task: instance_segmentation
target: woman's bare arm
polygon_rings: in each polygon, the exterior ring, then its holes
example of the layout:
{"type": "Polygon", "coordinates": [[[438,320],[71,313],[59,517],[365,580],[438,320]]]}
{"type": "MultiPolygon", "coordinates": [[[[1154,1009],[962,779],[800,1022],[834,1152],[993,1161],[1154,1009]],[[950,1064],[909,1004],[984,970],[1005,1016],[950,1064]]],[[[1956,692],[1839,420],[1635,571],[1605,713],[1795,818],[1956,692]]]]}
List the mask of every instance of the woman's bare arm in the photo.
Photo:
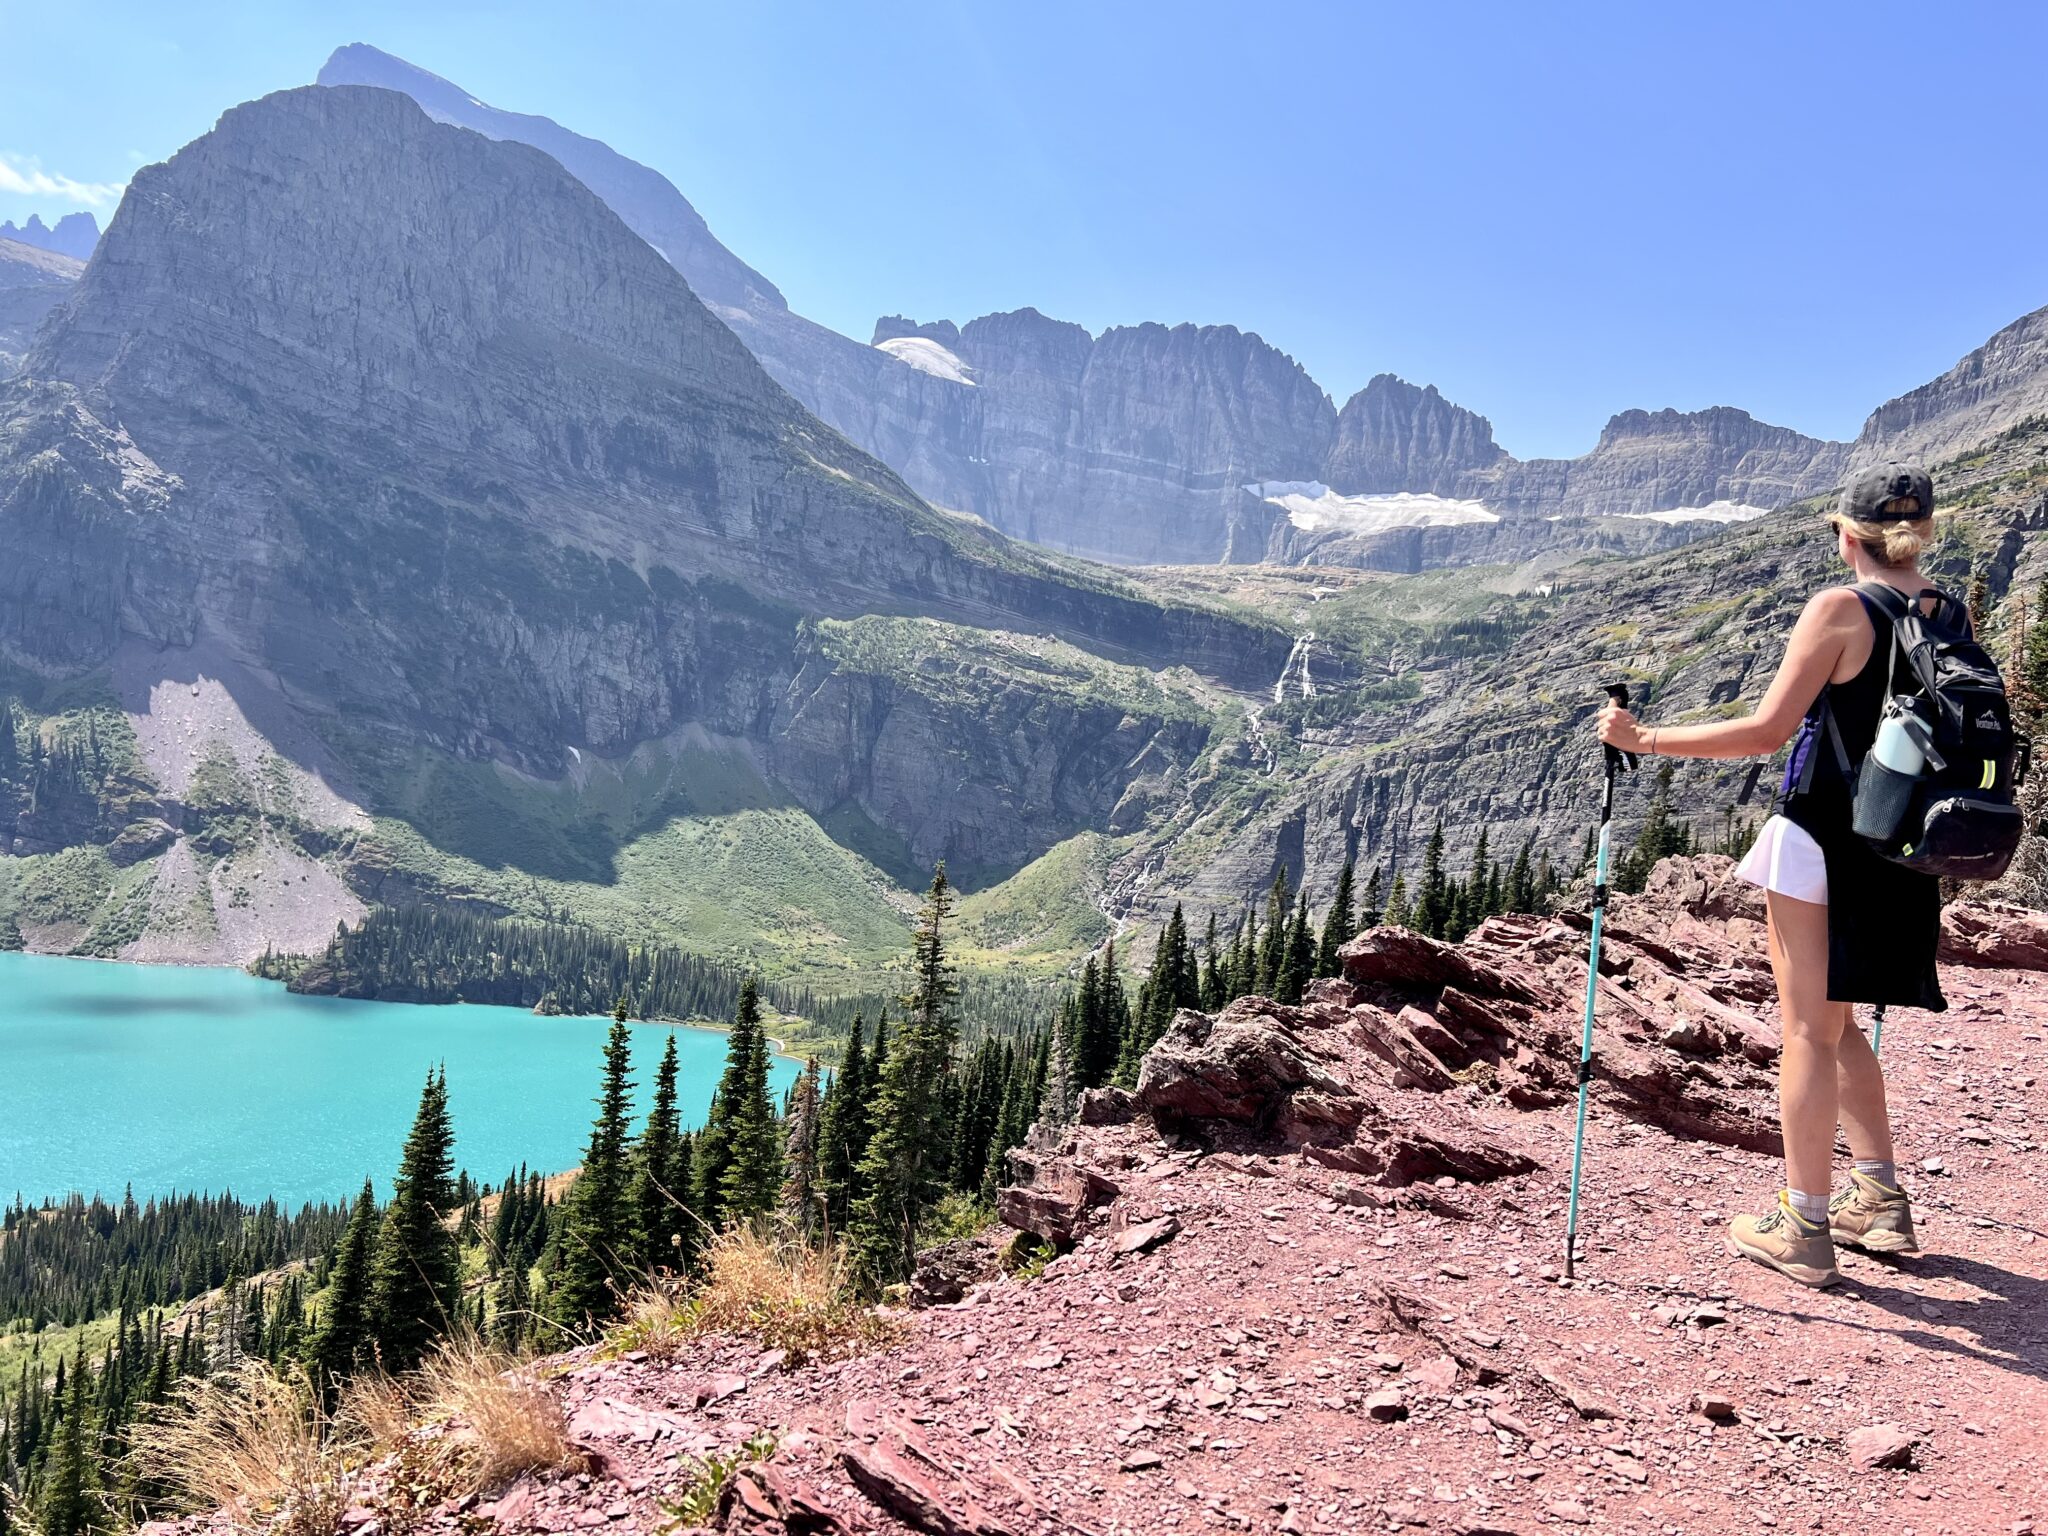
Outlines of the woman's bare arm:
{"type": "Polygon", "coordinates": [[[1597,719],[1599,740],[1626,751],[1647,753],[1653,750],[1659,755],[1711,758],[1739,758],[1774,754],[1791,738],[1805,712],[1831,677],[1864,620],[1861,600],[1848,588],[1835,588],[1816,594],[1804,607],[1790,638],[1782,662],[1757,710],[1746,717],[1712,724],[1644,727],[1628,711],[1609,703],[1597,719]]]}

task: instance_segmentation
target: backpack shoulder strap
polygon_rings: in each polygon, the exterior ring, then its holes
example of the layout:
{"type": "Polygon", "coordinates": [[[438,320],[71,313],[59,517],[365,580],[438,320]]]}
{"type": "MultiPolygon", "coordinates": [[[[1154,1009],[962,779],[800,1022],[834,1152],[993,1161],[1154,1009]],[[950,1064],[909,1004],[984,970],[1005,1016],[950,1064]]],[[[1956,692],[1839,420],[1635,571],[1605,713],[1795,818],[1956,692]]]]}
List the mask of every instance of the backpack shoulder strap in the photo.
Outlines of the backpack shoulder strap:
{"type": "Polygon", "coordinates": [[[1880,611],[1895,624],[1916,613],[1918,601],[1909,599],[1897,589],[1879,580],[1856,583],[1851,589],[1865,602],[1866,606],[1880,611]]]}

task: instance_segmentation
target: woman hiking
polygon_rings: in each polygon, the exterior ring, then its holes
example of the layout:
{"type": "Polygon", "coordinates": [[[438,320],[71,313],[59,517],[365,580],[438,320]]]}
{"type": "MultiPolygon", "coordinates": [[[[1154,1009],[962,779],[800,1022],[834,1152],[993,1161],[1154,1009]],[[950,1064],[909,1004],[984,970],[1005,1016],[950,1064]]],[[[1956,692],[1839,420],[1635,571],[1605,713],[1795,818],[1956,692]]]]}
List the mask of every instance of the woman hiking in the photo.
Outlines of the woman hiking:
{"type": "MultiPolygon", "coordinates": [[[[1778,1087],[1788,1184],[1768,1214],[1737,1216],[1726,1232],[1729,1249],[1815,1288],[1838,1281],[1835,1242],[1883,1253],[1917,1252],[1910,1206],[1897,1178],[1884,1081],[1876,1055],[1851,1015],[1855,1003],[1946,1009],[1935,972],[1940,897],[1936,878],[1880,857],[1851,827],[1851,780],[1822,735],[1823,708],[1832,712],[1852,772],[1871,749],[1888,684],[1894,630],[1890,616],[1852,586],[1826,588],[1809,598],[1793,629],[1783,660],[1759,707],[1746,718],[1701,725],[1645,726],[1611,702],[1597,720],[1600,741],[1628,752],[1705,758],[1768,757],[1801,731],[1773,814],[1735,873],[1766,892],[1770,957],[1784,1030],[1778,1087]],[[1847,1188],[1830,1198],[1836,1124],[1845,1130],[1854,1163],[1847,1188]]],[[[1859,583],[1883,583],[1913,602],[1930,589],[1917,564],[1933,533],[1931,480],[1919,466],[1893,463],[1861,471],[1849,480],[1832,515],[1838,553],[1859,583]]]]}

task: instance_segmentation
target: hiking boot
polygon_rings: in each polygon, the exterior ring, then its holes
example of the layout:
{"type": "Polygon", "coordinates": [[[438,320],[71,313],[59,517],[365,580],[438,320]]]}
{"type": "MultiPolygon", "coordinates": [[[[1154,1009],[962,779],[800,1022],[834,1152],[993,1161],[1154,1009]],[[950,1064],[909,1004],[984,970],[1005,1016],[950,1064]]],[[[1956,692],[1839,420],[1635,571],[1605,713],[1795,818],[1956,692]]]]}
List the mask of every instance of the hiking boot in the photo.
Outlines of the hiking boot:
{"type": "Polygon", "coordinates": [[[1902,1190],[1891,1188],[1862,1173],[1851,1170],[1851,1186],[1833,1197],[1828,1211],[1831,1239],[1875,1254],[1910,1254],[1919,1252],[1908,1199],[1902,1190]]]}
{"type": "Polygon", "coordinates": [[[1763,1216],[1740,1215],[1729,1224],[1726,1241],[1730,1252],[1766,1264],[1801,1284],[1818,1289],[1840,1280],[1828,1226],[1805,1220],[1792,1210],[1783,1192],[1775,1208],[1763,1216]]]}

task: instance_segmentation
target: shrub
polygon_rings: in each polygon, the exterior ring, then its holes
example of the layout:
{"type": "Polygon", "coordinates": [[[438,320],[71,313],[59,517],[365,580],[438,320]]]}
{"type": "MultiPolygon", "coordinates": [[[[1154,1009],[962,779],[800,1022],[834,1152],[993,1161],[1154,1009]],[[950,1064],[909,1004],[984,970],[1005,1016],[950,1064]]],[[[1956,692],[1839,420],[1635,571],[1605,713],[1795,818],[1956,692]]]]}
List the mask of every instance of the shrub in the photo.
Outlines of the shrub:
{"type": "Polygon", "coordinates": [[[280,1536],[330,1536],[350,1499],[352,1475],[322,1448],[322,1428],[310,1386],[301,1373],[285,1377],[260,1362],[248,1361],[232,1371],[180,1383],[166,1411],[137,1423],[129,1438],[140,1471],[169,1491],[175,1501],[194,1511],[221,1508],[238,1529],[266,1528],[280,1536]]]}
{"type": "Polygon", "coordinates": [[[686,1339],[714,1331],[756,1336],[767,1347],[786,1351],[792,1364],[815,1358],[836,1358],[875,1345],[890,1335],[889,1325],[856,1299],[842,1250],[835,1244],[809,1241],[787,1230],[752,1223],[731,1225],[714,1236],[700,1258],[697,1285],[687,1293],[657,1281],[637,1287],[627,1298],[627,1322],[612,1335],[615,1347],[644,1349],[655,1355],[672,1354],[686,1339]]]}

